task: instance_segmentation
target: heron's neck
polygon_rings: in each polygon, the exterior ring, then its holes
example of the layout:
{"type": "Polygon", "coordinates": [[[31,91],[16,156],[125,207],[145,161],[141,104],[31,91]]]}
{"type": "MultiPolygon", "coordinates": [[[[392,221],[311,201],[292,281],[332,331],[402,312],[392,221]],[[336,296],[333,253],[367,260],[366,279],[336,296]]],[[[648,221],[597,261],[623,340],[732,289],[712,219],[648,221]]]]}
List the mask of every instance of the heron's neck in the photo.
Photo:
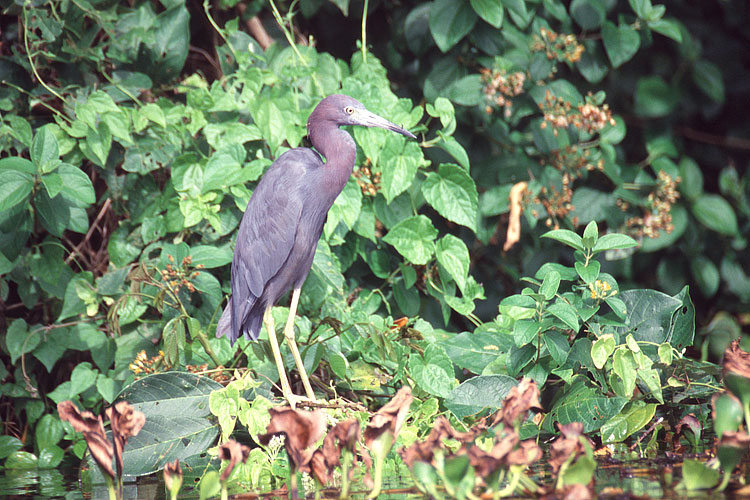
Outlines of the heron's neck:
{"type": "Polygon", "coordinates": [[[322,154],[326,161],[324,168],[326,180],[336,191],[336,197],[346,184],[352,172],[356,157],[356,147],[351,135],[335,126],[330,125],[321,127],[314,127],[310,132],[311,141],[316,150],[322,154]]]}

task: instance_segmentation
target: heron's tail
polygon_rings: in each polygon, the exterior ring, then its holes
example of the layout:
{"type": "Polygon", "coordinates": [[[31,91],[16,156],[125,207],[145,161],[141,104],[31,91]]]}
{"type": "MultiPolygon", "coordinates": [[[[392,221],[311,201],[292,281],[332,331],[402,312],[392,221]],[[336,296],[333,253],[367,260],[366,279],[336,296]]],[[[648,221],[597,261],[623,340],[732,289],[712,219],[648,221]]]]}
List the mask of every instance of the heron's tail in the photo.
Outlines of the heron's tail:
{"type": "Polygon", "coordinates": [[[233,345],[236,340],[237,340],[235,336],[233,339],[232,330],[232,315],[231,300],[224,309],[222,314],[217,324],[216,331],[216,337],[219,338],[226,335],[230,339],[230,343],[233,345]]]}

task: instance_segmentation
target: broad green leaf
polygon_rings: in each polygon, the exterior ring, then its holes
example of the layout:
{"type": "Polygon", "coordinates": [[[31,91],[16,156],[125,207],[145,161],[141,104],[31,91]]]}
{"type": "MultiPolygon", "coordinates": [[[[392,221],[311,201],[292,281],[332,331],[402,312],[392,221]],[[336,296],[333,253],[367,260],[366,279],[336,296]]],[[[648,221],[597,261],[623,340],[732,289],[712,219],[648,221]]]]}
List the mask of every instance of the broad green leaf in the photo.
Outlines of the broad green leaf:
{"type": "Polygon", "coordinates": [[[639,244],[631,237],[623,234],[615,233],[609,233],[611,234],[606,234],[600,237],[592,249],[596,253],[608,250],[630,248],[635,247],[639,244]]]}
{"type": "Polygon", "coordinates": [[[208,398],[212,391],[223,388],[211,379],[185,372],[172,371],[152,375],[148,375],[134,382],[123,389],[116,399],[127,401],[137,410],[144,412],[148,419],[157,416],[169,417],[178,415],[188,417],[206,417],[210,415],[210,410],[208,404],[208,398]]]}
{"type": "Polygon", "coordinates": [[[429,26],[434,40],[442,52],[446,52],[471,31],[477,20],[477,16],[471,6],[468,2],[449,0],[437,0],[432,3],[430,11],[429,26]]]}
{"type": "Polygon", "coordinates": [[[434,241],[438,234],[431,221],[425,215],[417,215],[404,220],[395,225],[386,235],[382,240],[395,247],[398,252],[405,257],[412,263],[418,265],[423,265],[427,263],[433,255],[435,250],[435,245],[434,241]]]}
{"type": "Polygon", "coordinates": [[[680,100],[679,90],[671,86],[659,76],[644,76],[639,79],[636,85],[635,96],[635,111],[637,115],[647,118],[658,118],[663,117],[671,113],[680,100]]]}
{"type": "Polygon", "coordinates": [[[382,194],[389,203],[410,187],[419,167],[423,161],[422,154],[416,142],[406,142],[399,154],[388,155],[383,161],[381,182],[382,194]]]}
{"type": "Polygon", "coordinates": [[[681,27],[681,23],[675,19],[670,19],[664,18],[656,21],[649,21],[648,24],[649,28],[661,34],[674,40],[681,44],[683,40],[681,27]]]}
{"type": "Polygon", "coordinates": [[[594,282],[599,276],[601,265],[598,261],[592,259],[586,267],[582,262],[576,261],[574,265],[577,273],[583,281],[587,284],[594,282]]]}
{"type": "Polygon", "coordinates": [[[481,331],[477,330],[473,332],[463,332],[441,343],[453,363],[457,366],[479,375],[491,363],[499,359],[503,359],[513,344],[513,339],[508,335],[504,335],[499,332],[481,331]]]}
{"type": "Polygon", "coordinates": [[[723,78],[721,69],[715,64],[709,61],[703,60],[699,60],[694,63],[692,74],[692,78],[696,85],[709,97],[714,101],[718,103],[724,103],[725,93],[723,78]]]}
{"type": "Polygon", "coordinates": [[[679,185],[680,192],[689,200],[696,200],[703,192],[704,181],[702,172],[698,164],[691,158],[685,157],[680,160],[679,164],[681,181],[679,185]]]}
{"type": "Polygon", "coordinates": [[[604,367],[607,361],[614,351],[615,347],[615,342],[614,337],[610,334],[606,334],[597,339],[592,345],[591,350],[591,357],[596,368],[600,370],[604,367]]]}
{"type": "Polygon", "coordinates": [[[10,356],[11,363],[15,363],[23,355],[32,351],[38,346],[41,341],[41,330],[35,333],[29,332],[25,319],[15,319],[10,324],[5,335],[5,342],[7,350],[10,356]]]}
{"type": "Polygon", "coordinates": [[[621,442],[648,424],[654,416],[657,404],[648,404],[638,401],[626,405],[622,412],[612,418],[603,425],[600,431],[603,443],[612,443],[621,442]]]}
{"type": "Polygon", "coordinates": [[[90,179],[81,169],[66,163],[61,163],[57,170],[64,184],[64,194],[69,197],[85,205],[90,205],[96,201],[94,189],[90,179]]]}
{"type": "Polygon", "coordinates": [[[441,164],[437,173],[429,172],[422,186],[422,192],[429,203],[444,217],[449,220],[476,230],[476,224],[478,201],[478,196],[474,182],[466,170],[457,165],[449,164],[441,164]]]}
{"type": "Polygon", "coordinates": [[[459,418],[476,414],[487,408],[494,410],[502,407],[502,401],[507,395],[511,388],[519,383],[514,378],[503,375],[487,375],[470,378],[451,391],[445,402],[446,407],[459,418]]]}
{"type": "Polygon", "coordinates": [[[469,252],[464,243],[461,239],[451,234],[447,234],[437,242],[436,251],[436,255],[439,263],[449,274],[459,287],[462,291],[466,284],[466,279],[469,272],[470,259],[469,252]]]}
{"type": "Polygon", "coordinates": [[[684,459],[682,469],[682,483],[688,491],[710,489],[714,487],[718,484],[720,476],[720,471],[710,467],[700,460],[690,459],[684,459]]]}
{"type": "Polygon", "coordinates": [[[577,250],[583,251],[584,250],[582,237],[572,231],[563,229],[556,229],[543,234],[542,237],[553,239],[569,246],[577,250]]]}
{"type": "Polygon", "coordinates": [[[540,322],[533,319],[520,319],[515,321],[513,328],[513,338],[516,346],[521,347],[530,344],[537,335],[542,325],[540,322]]]}
{"type": "Polygon", "coordinates": [[[580,376],[575,378],[553,404],[552,408],[544,423],[544,429],[552,430],[553,421],[564,425],[573,422],[583,422],[583,431],[589,433],[597,430],[605,423],[620,412],[629,399],[617,396],[605,395],[580,376]]]}
{"type": "Polygon", "coordinates": [[[485,21],[494,27],[499,29],[501,27],[503,20],[503,7],[501,3],[495,0],[470,0],[471,5],[475,12],[485,21]]]}
{"type": "Polygon", "coordinates": [[[542,334],[542,338],[546,347],[556,364],[560,366],[566,362],[570,348],[566,335],[555,330],[548,330],[542,334]]]}
{"type": "Polygon", "coordinates": [[[614,352],[613,359],[613,371],[623,382],[623,392],[614,391],[620,396],[629,397],[635,388],[636,379],[638,371],[635,359],[632,351],[624,348],[619,348],[614,352]]]}
{"type": "Polygon", "coordinates": [[[15,170],[0,170],[0,212],[6,211],[26,200],[31,192],[34,182],[32,176],[26,173],[15,170]]]}
{"type": "Polygon", "coordinates": [[[48,127],[42,127],[35,135],[29,152],[31,159],[41,173],[51,172],[59,161],[59,148],[57,140],[48,127]]]}
{"type": "Polygon", "coordinates": [[[587,225],[584,230],[583,239],[584,248],[591,249],[596,243],[599,237],[598,225],[597,225],[595,220],[591,220],[587,225]]]}
{"type": "Polygon", "coordinates": [[[558,290],[560,284],[561,278],[560,274],[556,271],[552,270],[546,274],[541,285],[539,289],[539,293],[544,296],[544,299],[548,301],[552,300],[555,296],[558,290]]]}
{"type": "Polygon", "coordinates": [[[701,254],[690,261],[691,273],[697,284],[701,292],[705,297],[709,298],[715,295],[718,290],[720,283],[720,274],[716,265],[709,259],[701,254]]]}
{"type": "Polygon", "coordinates": [[[437,344],[430,344],[425,350],[423,356],[415,353],[410,355],[409,360],[409,369],[413,378],[422,389],[430,394],[444,398],[448,396],[455,385],[455,377],[453,371],[453,366],[450,359],[441,345],[437,344]]]}
{"type": "Polygon", "coordinates": [[[724,235],[733,236],[737,235],[739,230],[736,216],[732,207],[724,198],[719,195],[713,194],[703,194],[695,200],[691,207],[692,212],[698,221],[708,228],[724,235]]]}
{"type": "Polygon", "coordinates": [[[577,332],[579,328],[578,316],[574,307],[559,298],[557,301],[546,308],[546,311],[559,319],[575,332],[577,332]]]}
{"type": "Polygon", "coordinates": [[[602,27],[602,37],[605,49],[613,67],[617,68],[632,58],[636,53],[640,45],[640,37],[637,31],[625,24],[618,26],[607,20],[602,27]]]}
{"type": "Polygon", "coordinates": [[[572,17],[581,28],[585,30],[594,30],[600,27],[606,16],[606,8],[604,4],[601,0],[573,0],[570,5],[570,12],[572,17]]]}

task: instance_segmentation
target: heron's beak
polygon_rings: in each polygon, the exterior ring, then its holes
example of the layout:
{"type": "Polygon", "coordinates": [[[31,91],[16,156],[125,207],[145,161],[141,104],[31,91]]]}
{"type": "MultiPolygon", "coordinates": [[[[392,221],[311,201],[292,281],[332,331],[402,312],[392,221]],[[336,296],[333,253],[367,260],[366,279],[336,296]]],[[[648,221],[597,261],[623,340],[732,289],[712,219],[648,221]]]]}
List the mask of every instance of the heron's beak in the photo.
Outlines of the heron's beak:
{"type": "Polygon", "coordinates": [[[370,127],[377,127],[393,131],[416,140],[415,135],[403,128],[365,109],[356,109],[353,118],[357,121],[359,125],[370,127]]]}

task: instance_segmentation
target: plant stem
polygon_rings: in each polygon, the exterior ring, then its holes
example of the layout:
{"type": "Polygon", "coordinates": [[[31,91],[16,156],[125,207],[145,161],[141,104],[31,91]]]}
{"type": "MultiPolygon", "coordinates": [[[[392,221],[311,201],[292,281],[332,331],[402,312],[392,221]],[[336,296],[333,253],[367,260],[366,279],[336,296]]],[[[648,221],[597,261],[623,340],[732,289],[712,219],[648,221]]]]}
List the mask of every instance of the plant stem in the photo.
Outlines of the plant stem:
{"type": "Polygon", "coordinates": [[[363,62],[366,62],[367,51],[366,34],[366,26],[367,20],[368,6],[369,0],[365,0],[364,3],[363,11],[361,28],[362,38],[362,42],[361,46],[363,62]]]}
{"type": "Polygon", "coordinates": [[[349,469],[351,464],[352,458],[352,454],[347,451],[343,451],[343,460],[341,465],[342,485],[340,494],[339,499],[343,500],[349,496],[350,481],[349,480],[349,469]]]}

